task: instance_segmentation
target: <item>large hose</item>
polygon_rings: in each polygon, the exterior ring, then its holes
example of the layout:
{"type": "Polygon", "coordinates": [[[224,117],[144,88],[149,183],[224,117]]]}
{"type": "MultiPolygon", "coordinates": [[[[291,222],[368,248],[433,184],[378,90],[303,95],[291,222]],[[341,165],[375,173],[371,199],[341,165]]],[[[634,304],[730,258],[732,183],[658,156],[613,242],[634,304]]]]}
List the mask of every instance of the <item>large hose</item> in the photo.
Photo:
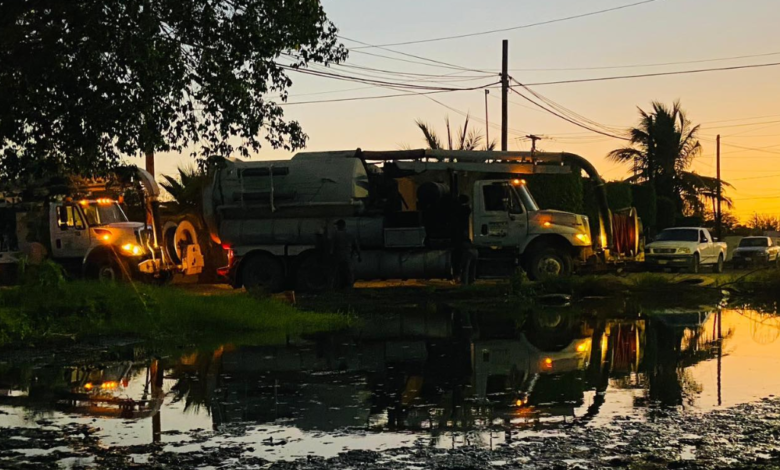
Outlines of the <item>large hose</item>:
{"type": "Polygon", "coordinates": [[[614,249],[617,254],[625,256],[636,256],[640,250],[639,242],[641,230],[639,219],[635,208],[631,208],[613,214],[614,245],[614,249]]]}
{"type": "Polygon", "coordinates": [[[598,238],[602,244],[601,248],[610,249],[614,248],[614,242],[612,218],[608,203],[605,183],[594,166],[587,160],[579,155],[568,153],[562,153],[563,161],[580,167],[587,173],[594,185],[595,195],[599,211],[599,215],[600,221],[599,226],[603,232],[603,239],[600,233],[598,238]]]}

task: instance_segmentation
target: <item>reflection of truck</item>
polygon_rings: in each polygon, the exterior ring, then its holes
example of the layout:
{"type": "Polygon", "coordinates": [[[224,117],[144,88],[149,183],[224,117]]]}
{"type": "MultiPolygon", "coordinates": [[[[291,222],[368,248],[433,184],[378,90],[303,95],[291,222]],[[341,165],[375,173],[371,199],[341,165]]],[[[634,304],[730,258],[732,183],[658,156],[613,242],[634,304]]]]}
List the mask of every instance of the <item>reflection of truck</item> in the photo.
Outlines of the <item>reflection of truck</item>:
{"type": "Polygon", "coordinates": [[[646,246],[646,262],[652,268],[686,268],[695,273],[699,272],[701,265],[712,266],[713,272],[722,273],[727,254],[727,247],[726,243],[715,241],[709,231],[704,228],[667,228],[659,233],[655,240],[646,246]]]}
{"type": "Polygon", "coordinates": [[[143,170],[137,169],[136,175],[142,187],[148,223],[129,221],[119,203],[111,197],[95,197],[96,190],[108,191],[105,184],[96,183],[88,187],[76,188],[72,197],[58,197],[48,201],[27,202],[20,198],[13,198],[0,205],[0,215],[3,231],[0,235],[0,261],[6,260],[6,265],[16,264],[24,253],[33,258],[42,256],[46,253],[73,273],[99,279],[142,278],[167,279],[175,272],[198,274],[202,268],[203,262],[193,227],[183,224],[163,239],[160,227],[158,202],[159,188],[151,176],[143,170]]]}
{"type": "Polygon", "coordinates": [[[451,278],[459,247],[454,241],[464,201],[468,201],[466,228],[474,249],[478,250],[478,277],[507,277],[520,265],[533,277],[569,274],[577,261],[583,262],[598,249],[610,247],[612,238],[611,220],[600,178],[588,161],[574,155],[512,152],[463,152],[420,150],[414,151],[365,152],[355,151],[298,154],[289,161],[243,162],[236,160],[226,161],[214,174],[212,185],[204,194],[204,213],[211,232],[231,254],[230,264],[223,272],[235,286],[263,286],[275,291],[294,284],[305,290],[323,290],[332,284],[333,269],[323,255],[335,221],[342,219],[363,248],[362,262],[355,264],[356,279],[424,279],[451,278]],[[585,169],[596,184],[603,233],[593,241],[587,216],[539,208],[521,176],[530,173],[569,173],[571,164],[585,169]]]}

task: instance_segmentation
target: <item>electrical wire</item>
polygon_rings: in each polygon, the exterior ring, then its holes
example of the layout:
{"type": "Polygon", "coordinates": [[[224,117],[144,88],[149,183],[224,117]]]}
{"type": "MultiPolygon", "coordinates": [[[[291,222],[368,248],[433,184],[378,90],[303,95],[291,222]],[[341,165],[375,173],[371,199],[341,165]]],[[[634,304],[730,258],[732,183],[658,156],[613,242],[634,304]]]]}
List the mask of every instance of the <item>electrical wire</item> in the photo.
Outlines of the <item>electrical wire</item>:
{"type": "Polygon", "coordinates": [[[549,106],[549,108],[527,97],[512,87],[509,88],[517,94],[528,101],[544,110],[581,128],[609,137],[627,141],[631,140],[626,137],[618,135],[618,132],[623,132],[623,129],[614,129],[584,117],[560,105],[530,89],[525,85],[515,79],[510,77],[518,85],[549,106]]]}
{"type": "Polygon", "coordinates": [[[400,42],[377,45],[365,45],[361,47],[353,48],[352,50],[373,48],[377,48],[408,45],[435,42],[472,37],[525,29],[567,21],[584,18],[625,9],[655,2],[659,0],[645,0],[634,3],[623,5],[616,7],[560,18],[532,23],[511,27],[464,34],[400,42]]]}
{"type": "Polygon", "coordinates": [[[522,98],[553,115],[572,124],[595,133],[610,137],[617,139],[628,141],[629,139],[625,137],[612,134],[596,129],[594,129],[582,123],[560,114],[542,105],[522,94],[514,88],[510,87],[510,90],[522,98]]]}
{"type": "Polygon", "coordinates": [[[746,69],[753,69],[780,66],[780,62],[755,64],[744,65],[690,70],[650,73],[631,75],[623,75],[591,78],[562,80],[531,83],[527,83],[526,86],[542,86],[581,83],[619,80],[679,75],[704,73],[708,72],[727,71],[746,69]]]}
{"type": "Polygon", "coordinates": [[[509,69],[513,72],[526,72],[569,71],[609,70],[619,69],[638,68],[657,67],[673,65],[686,65],[700,63],[714,62],[764,57],[780,55],[780,51],[766,53],[735,56],[703,59],[658,63],[635,64],[604,66],[576,67],[548,68],[527,68],[509,69]]]}
{"type": "MultiPolygon", "coordinates": [[[[359,44],[376,48],[389,52],[407,57],[425,61],[439,66],[478,73],[484,73],[490,75],[494,75],[493,72],[482,70],[469,68],[446,62],[428,58],[421,56],[407,53],[387,48],[387,47],[379,45],[374,45],[361,41],[349,38],[340,35],[339,38],[359,44]]],[[[353,47],[352,51],[357,52],[365,52],[356,50],[353,47]]]]}

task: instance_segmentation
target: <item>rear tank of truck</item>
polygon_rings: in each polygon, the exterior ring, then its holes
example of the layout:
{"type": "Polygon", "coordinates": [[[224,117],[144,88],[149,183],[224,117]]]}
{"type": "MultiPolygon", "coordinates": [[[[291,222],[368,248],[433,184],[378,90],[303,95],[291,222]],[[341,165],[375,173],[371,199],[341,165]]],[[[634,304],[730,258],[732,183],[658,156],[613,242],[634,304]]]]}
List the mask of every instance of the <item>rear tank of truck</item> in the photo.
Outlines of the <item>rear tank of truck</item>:
{"type": "MultiPolygon", "coordinates": [[[[367,169],[363,161],[355,157],[353,152],[303,153],[285,161],[247,162],[227,159],[215,173],[211,185],[204,193],[204,214],[214,241],[229,249],[239,264],[250,256],[262,256],[283,264],[287,286],[298,277],[295,271],[304,265],[302,259],[324,249],[322,243],[333,235],[337,220],[345,220],[347,231],[355,237],[362,250],[362,261],[354,264],[356,279],[414,279],[449,278],[451,274],[451,251],[446,249],[437,250],[425,247],[425,232],[420,223],[388,221],[382,211],[374,208],[367,169]]],[[[234,285],[241,286],[241,266],[233,266],[234,272],[229,275],[234,285]]]]}

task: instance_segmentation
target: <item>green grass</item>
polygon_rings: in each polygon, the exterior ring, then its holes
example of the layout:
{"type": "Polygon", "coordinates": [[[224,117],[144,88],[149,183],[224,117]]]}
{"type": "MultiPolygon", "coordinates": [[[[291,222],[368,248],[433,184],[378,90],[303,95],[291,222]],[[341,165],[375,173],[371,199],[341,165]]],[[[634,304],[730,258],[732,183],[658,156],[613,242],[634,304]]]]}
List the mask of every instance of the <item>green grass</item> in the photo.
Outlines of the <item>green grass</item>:
{"type": "Polygon", "coordinates": [[[0,291],[0,344],[23,340],[32,340],[65,334],[82,336],[103,335],[127,335],[147,339],[197,341],[203,340],[230,341],[234,343],[284,341],[285,337],[345,328],[352,322],[351,316],[339,314],[306,312],[272,299],[258,299],[244,293],[221,295],[203,295],[174,287],[157,287],[145,285],[112,284],[78,281],[74,282],[57,282],[53,285],[44,286],[29,284],[0,291]]]}

